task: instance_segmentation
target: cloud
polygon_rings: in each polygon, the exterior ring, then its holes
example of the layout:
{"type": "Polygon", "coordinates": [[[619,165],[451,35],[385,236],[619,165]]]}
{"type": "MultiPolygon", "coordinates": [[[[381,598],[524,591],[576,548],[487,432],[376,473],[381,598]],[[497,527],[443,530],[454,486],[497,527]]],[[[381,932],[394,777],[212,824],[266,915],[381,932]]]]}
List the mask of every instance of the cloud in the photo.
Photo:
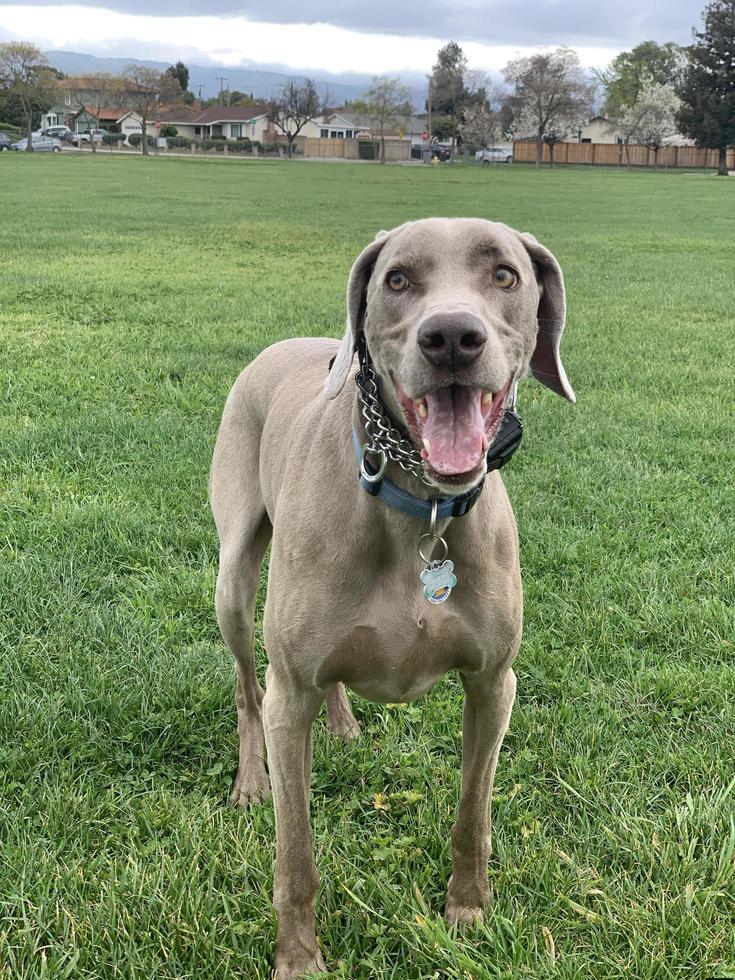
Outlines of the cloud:
{"type": "MultiPolygon", "coordinates": [[[[617,4],[593,3],[588,0],[517,0],[512,4],[505,0],[407,0],[398,4],[393,0],[352,3],[341,0],[310,0],[308,6],[301,0],[213,0],[204,5],[199,0],[105,0],[105,8],[122,13],[178,18],[189,16],[239,17],[277,24],[327,24],[353,31],[408,37],[426,36],[495,45],[537,46],[563,44],[622,48],[647,39],[688,43],[692,27],[700,23],[702,0],[618,0],[617,4]]],[[[84,6],[98,7],[101,0],[80,0],[84,6]]],[[[53,5],[54,0],[42,1],[35,6],[53,5]]],[[[10,6],[23,0],[10,0],[10,6]]]]}
{"type": "MultiPolygon", "coordinates": [[[[340,72],[352,71],[371,75],[389,72],[419,71],[422,75],[429,70],[444,39],[437,37],[363,33],[327,24],[277,24],[251,21],[243,17],[191,16],[142,16],[77,5],[60,6],[46,6],[40,18],[37,6],[0,6],[0,24],[17,35],[33,41],[43,47],[103,55],[118,54],[132,58],[149,57],[168,60],[180,57],[226,66],[242,66],[267,63],[289,66],[295,69],[340,72]]],[[[519,53],[527,53],[533,48],[511,44],[485,44],[474,41],[462,41],[470,65],[495,72],[519,53]]],[[[603,66],[617,53],[617,49],[579,47],[582,63],[590,67],[603,66]]]]}

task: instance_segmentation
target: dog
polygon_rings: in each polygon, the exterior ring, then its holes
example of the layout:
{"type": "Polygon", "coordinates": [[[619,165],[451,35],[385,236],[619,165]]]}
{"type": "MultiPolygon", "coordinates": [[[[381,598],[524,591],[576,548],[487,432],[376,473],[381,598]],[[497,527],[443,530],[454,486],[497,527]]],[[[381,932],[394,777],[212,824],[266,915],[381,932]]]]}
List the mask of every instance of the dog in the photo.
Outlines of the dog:
{"type": "Polygon", "coordinates": [[[239,806],[267,799],[272,784],[276,819],[276,857],[273,899],[278,918],[275,969],[280,980],[326,970],[315,932],[316,871],[309,817],[312,723],[325,700],[328,728],[348,738],[360,733],[345,688],[377,702],[403,702],[422,697],[446,671],[458,669],[464,689],[462,787],[452,838],[452,873],[448,883],[445,913],[448,924],[476,922],[489,902],[490,802],[495,768],[516,693],[513,665],[522,632],[522,592],[515,520],[499,472],[487,472],[487,458],[518,381],[530,372],[544,385],[573,403],[575,397],[558,353],[565,320],[565,282],[555,257],[531,235],[486,220],[429,218],[382,232],[358,255],[349,275],[344,339],[290,339],[267,348],[239,376],[227,400],[214,452],[209,493],[221,547],[215,603],[219,625],[236,665],[239,763],[231,798],[239,806]],[[268,662],[265,693],[257,680],[252,653],[254,612],[261,562],[270,541],[271,553],[263,630],[268,662]],[[358,384],[347,383],[358,351],[358,384]]]}

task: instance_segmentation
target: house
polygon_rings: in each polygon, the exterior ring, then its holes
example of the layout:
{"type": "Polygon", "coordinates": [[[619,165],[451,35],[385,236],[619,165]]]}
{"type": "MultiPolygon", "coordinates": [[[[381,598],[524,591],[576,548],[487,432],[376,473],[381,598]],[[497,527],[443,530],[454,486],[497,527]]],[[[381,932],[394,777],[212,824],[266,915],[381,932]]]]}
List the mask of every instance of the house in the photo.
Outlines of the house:
{"type": "MultiPolygon", "coordinates": [[[[73,118],[73,128],[75,132],[83,132],[88,129],[100,127],[107,130],[111,133],[123,133],[126,137],[134,133],[142,133],[142,118],[136,111],[118,106],[101,108],[97,117],[90,113],[83,111],[78,112],[73,118]]],[[[150,120],[147,127],[150,134],[151,126],[150,120]]]]}
{"type": "Polygon", "coordinates": [[[583,143],[610,144],[623,143],[624,139],[620,133],[616,131],[615,125],[605,116],[598,115],[591,118],[578,132],[574,141],[583,143]]]}
{"type": "MultiPolygon", "coordinates": [[[[323,113],[306,123],[299,135],[307,138],[340,139],[376,138],[379,133],[379,126],[375,121],[364,115],[352,112],[346,109],[328,109],[323,113]]],[[[385,138],[396,139],[411,139],[410,130],[406,123],[398,121],[387,125],[384,131],[385,138]]]]}
{"type": "Polygon", "coordinates": [[[262,106],[211,106],[203,110],[196,103],[193,107],[185,106],[171,108],[157,116],[162,125],[174,125],[179,136],[192,139],[207,138],[236,139],[245,137],[262,142],[274,142],[277,134],[269,120],[267,112],[262,106]]]}

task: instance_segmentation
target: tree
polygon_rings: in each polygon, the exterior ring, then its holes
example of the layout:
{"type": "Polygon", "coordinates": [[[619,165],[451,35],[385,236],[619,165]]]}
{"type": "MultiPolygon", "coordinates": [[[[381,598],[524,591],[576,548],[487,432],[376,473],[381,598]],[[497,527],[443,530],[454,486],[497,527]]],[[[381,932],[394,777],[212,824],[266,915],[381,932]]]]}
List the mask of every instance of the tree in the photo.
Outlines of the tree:
{"type": "Polygon", "coordinates": [[[33,152],[32,136],[34,112],[45,109],[52,102],[57,75],[49,68],[46,57],[35,45],[25,42],[10,42],[0,44],[0,86],[10,98],[16,100],[24,122],[27,134],[26,151],[33,152]]]}
{"type": "Polygon", "coordinates": [[[190,73],[188,67],[180,60],[175,64],[166,69],[165,74],[177,81],[182,92],[188,91],[190,73]]]}
{"type": "Polygon", "coordinates": [[[493,110],[487,100],[473,102],[465,108],[462,120],[459,126],[459,135],[464,144],[469,144],[482,148],[496,142],[501,128],[499,112],[493,110]]]}
{"type": "MultiPolygon", "coordinates": [[[[88,74],[85,78],[79,80],[79,84],[71,90],[72,101],[79,105],[84,113],[93,121],[95,126],[99,127],[102,110],[107,107],[121,102],[123,91],[123,83],[119,76],[115,76],[102,72],[88,74]]],[[[92,137],[90,142],[93,153],[97,151],[97,141],[92,137]]]]}
{"type": "Polygon", "coordinates": [[[663,147],[670,144],[678,135],[676,115],[681,103],[673,86],[647,81],[641,88],[637,102],[630,110],[631,117],[638,122],[633,134],[634,140],[654,151],[654,169],[658,164],[658,154],[663,147]]]}
{"type": "Polygon", "coordinates": [[[306,78],[302,84],[298,84],[295,79],[290,79],[281,89],[271,104],[269,119],[287,137],[288,157],[292,157],[294,140],[306,124],[322,112],[325,107],[320,99],[313,80],[306,78]]]}
{"type": "Polygon", "coordinates": [[[148,155],[147,125],[153,115],[161,105],[169,101],[173,101],[181,96],[181,90],[178,81],[170,75],[147,66],[132,64],[123,71],[122,76],[125,98],[140,116],[142,129],[141,148],[143,154],[148,155]]]}
{"type": "Polygon", "coordinates": [[[595,88],[581,68],[577,53],[567,48],[560,48],[555,51],[515,59],[508,64],[503,71],[506,82],[513,86],[513,93],[510,100],[514,111],[513,131],[518,135],[535,138],[536,143],[536,166],[541,167],[544,139],[570,120],[589,117],[593,109],[595,88]]]}
{"type": "Polygon", "coordinates": [[[378,124],[380,136],[380,162],[385,165],[385,140],[384,133],[386,125],[410,116],[413,110],[410,90],[397,79],[386,76],[375,76],[370,87],[362,100],[354,100],[352,110],[359,114],[365,115],[378,124]]]}
{"type": "Polygon", "coordinates": [[[631,51],[623,52],[616,57],[605,70],[596,73],[605,93],[605,110],[608,115],[615,116],[620,113],[622,106],[632,107],[636,103],[644,85],[651,82],[667,85],[675,84],[680,77],[684,61],[684,53],[679,46],[671,42],[660,44],[654,41],[644,41],[634,47],[631,51]]]}
{"type": "Polygon", "coordinates": [[[465,79],[468,70],[467,61],[461,46],[454,41],[450,41],[439,50],[436,61],[429,79],[429,101],[427,105],[432,115],[432,132],[440,138],[453,138],[457,136],[467,95],[465,79]]]}
{"type": "Polygon", "coordinates": [[[687,51],[688,60],[679,89],[682,104],[678,113],[677,122],[682,131],[702,146],[719,151],[718,175],[727,175],[727,147],[735,144],[735,0],[712,0],[703,12],[704,31],[694,31],[695,42],[687,51]]]}

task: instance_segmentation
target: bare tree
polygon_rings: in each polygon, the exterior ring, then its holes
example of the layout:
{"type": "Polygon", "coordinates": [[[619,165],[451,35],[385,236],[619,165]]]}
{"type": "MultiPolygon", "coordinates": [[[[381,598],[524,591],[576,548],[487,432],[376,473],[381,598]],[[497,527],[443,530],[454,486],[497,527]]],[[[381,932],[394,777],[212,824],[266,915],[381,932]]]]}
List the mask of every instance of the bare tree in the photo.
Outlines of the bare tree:
{"type": "Polygon", "coordinates": [[[25,42],[9,42],[0,44],[0,86],[17,99],[21,107],[26,124],[27,138],[26,151],[32,152],[33,113],[40,108],[46,107],[52,100],[57,78],[49,67],[46,57],[35,45],[25,42]]]}
{"type": "MultiPolygon", "coordinates": [[[[102,110],[120,101],[124,90],[124,83],[119,76],[114,76],[108,73],[101,72],[90,74],[79,81],[76,87],[71,89],[71,98],[89,118],[94,120],[95,127],[99,127],[102,110]]],[[[92,131],[90,140],[92,151],[96,152],[97,144],[92,131]]]]}
{"type": "Polygon", "coordinates": [[[169,74],[143,65],[130,65],[122,72],[123,89],[126,101],[132,106],[141,118],[142,133],[141,148],[143,154],[148,155],[147,132],[147,124],[160,106],[181,97],[181,90],[176,78],[169,74]]]}
{"type": "Polygon", "coordinates": [[[270,120],[287,138],[288,158],[292,157],[294,141],[305,125],[326,109],[325,100],[320,100],[314,81],[307,78],[301,86],[295,79],[291,79],[283,86],[273,101],[268,115],[270,120]]]}
{"type": "Polygon", "coordinates": [[[555,51],[516,59],[508,64],[503,71],[506,82],[512,85],[514,90],[511,100],[514,112],[513,130],[518,135],[533,137],[536,142],[536,166],[541,167],[544,140],[547,134],[558,128],[560,121],[572,118],[587,117],[592,113],[596,86],[587,78],[580,65],[578,55],[568,48],[560,48],[555,51]]]}
{"type": "Polygon", "coordinates": [[[378,125],[380,138],[380,162],[385,165],[385,130],[386,126],[399,120],[405,120],[411,115],[413,108],[408,87],[402,84],[399,79],[386,76],[375,76],[363,99],[354,101],[351,108],[357,113],[367,116],[378,125]]]}

